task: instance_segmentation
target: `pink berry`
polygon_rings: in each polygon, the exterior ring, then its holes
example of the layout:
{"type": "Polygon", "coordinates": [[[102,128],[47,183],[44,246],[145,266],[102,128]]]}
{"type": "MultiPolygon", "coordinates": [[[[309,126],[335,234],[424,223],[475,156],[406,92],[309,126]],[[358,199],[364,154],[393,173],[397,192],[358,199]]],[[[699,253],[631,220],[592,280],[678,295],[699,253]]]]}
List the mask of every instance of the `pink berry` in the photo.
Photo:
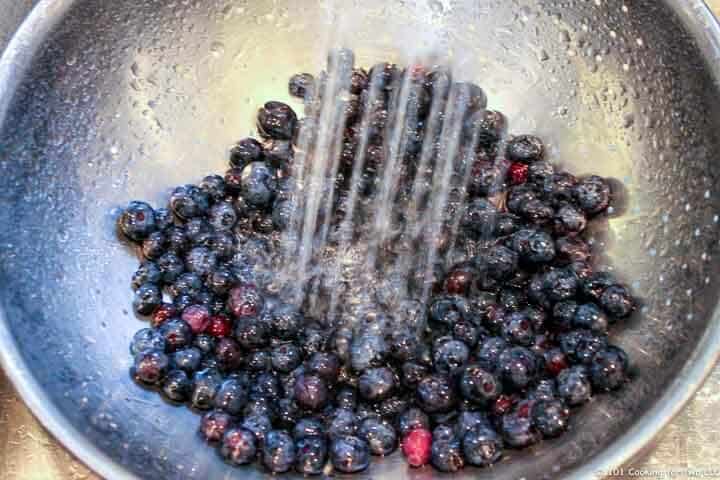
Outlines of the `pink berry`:
{"type": "Polygon", "coordinates": [[[163,303],[154,311],[151,321],[153,327],[158,327],[164,323],[171,318],[177,316],[177,310],[173,304],[163,303]]]}
{"type": "Polygon", "coordinates": [[[410,431],[404,438],[402,442],[402,450],[410,467],[421,467],[429,463],[431,456],[432,440],[432,436],[431,432],[425,429],[419,428],[410,431]]]}
{"type": "Polygon", "coordinates": [[[190,326],[193,333],[196,334],[202,333],[208,326],[210,319],[210,314],[207,308],[201,305],[190,305],[182,312],[182,319],[190,326]]]}

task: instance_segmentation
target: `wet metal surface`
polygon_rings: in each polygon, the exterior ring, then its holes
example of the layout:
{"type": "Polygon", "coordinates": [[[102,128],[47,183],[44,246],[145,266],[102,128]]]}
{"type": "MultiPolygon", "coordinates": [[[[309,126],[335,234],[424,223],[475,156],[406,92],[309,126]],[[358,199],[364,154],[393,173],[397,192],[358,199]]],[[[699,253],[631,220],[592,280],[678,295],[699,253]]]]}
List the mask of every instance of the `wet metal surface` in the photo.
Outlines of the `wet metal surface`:
{"type": "MultiPolygon", "coordinates": [[[[619,67],[621,71],[633,71],[639,60],[652,63],[654,56],[663,53],[651,42],[653,32],[625,39],[623,35],[630,35],[634,26],[626,25],[629,31],[617,30],[603,25],[595,34],[614,39],[610,43],[625,53],[632,62],[616,64],[612,52],[605,52],[603,46],[594,46],[582,32],[590,15],[579,20],[565,14],[542,26],[551,30],[559,29],[561,34],[553,38],[571,38],[561,24],[574,21],[580,26],[577,36],[573,30],[573,43],[565,52],[570,70],[580,77],[576,99],[595,101],[598,108],[573,108],[573,100],[568,107],[557,108],[556,99],[552,98],[548,101],[555,106],[553,117],[544,128],[533,123],[533,118],[546,112],[526,109],[523,116],[517,116],[518,105],[502,95],[503,91],[510,95],[518,85],[511,81],[507,86],[497,82],[497,78],[489,78],[491,96],[495,95],[497,106],[514,114],[520,128],[554,130],[557,123],[574,123],[577,130],[559,131],[558,144],[564,144],[562,135],[585,134],[589,141],[584,144],[570,140],[568,149],[561,153],[566,157],[578,157],[607,154],[598,150],[601,145],[608,148],[606,137],[623,138],[626,142],[613,145],[614,156],[621,160],[613,165],[585,165],[584,168],[624,179],[632,177],[637,183],[632,187],[640,189],[635,197],[637,211],[630,210],[626,216],[611,223],[610,230],[616,236],[609,251],[618,253],[618,244],[626,245],[622,237],[628,238],[631,255],[643,255],[643,260],[623,267],[630,277],[642,279],[643,285],[654,288],[647,294],[655,297],[650,312],[657,311],[658,315],[648,316],[644,325],[631,325],[621,339],[633,349],[633,354],[641,363],[645,373],[657,371],[657,382],[649,381],[642,385],[638,381],[634,399],[627,402],[632,414],[642,414],[651,407],[652,397],[657,398],[668,380],[664,376],[680,371],[681,359],[665,367],[659,364],[653,366],[652,362],[679,355],[687,358],[688,354],[683,345],[677,347],[678,354],[672,347],[684,338],[671,328],[686,325],[702,327],[707,320],[708,310],[715,303],[704,305],[702,301],[714,302],[718,299],[711,293],[703,293],[700,275],[701,268],[695,262],[702,261],[715,266],[718,261],[701,250],[696,251],[700,259],[687,257],[687,263],[677,263],[674,256],[685,259],[689,244],[698,245],[697,237],[717,245],[717,235],[708,227],[718,209],[712,196],[717,194],[717,178],[692,177],[692,169],[677,171],[674,188],[679,189],[692,187],[700,196],[692,207],[689,199],[665,197],[674,190],[662,191],[641,188],[645,185],[662,187],[668,185],[668,178],[646,178],[631,169],[629,159],[642,157],[641,167],[660,165],[659,173],[668,172],[671,162],[662,156],[664,148],[670,151],[676,146],[672,133],[667,137],[649,133],[650,128],[673,130],[663,122],[663,114],[669,111],[663,103],[667,96],[677,93],[676,88],[691,89],[688,85],[671,85],[673,78],[661,76],[655,86],[660,93],[640,89],[627,96],[631,108],[624,110],[615,108],[624,103],[613,96],[623,95],[626,87],[621,84],[613,84],[612,80],[623,75],[612,69],[619,67]],[[597,126],[599,118],[603,125],[625,124],[630,133],[626,135],[613,131],[582,131],[582,125],[597,126]],[[666,270],[648,270],[649,276],[633,275],[633,268],[642,273],[651,264],[664,264],[668,265],[666,270]],[[662,335],[657,346],[647,340],[649,336],[643,329],[657,329],[662,335]],[[664,230],[656,228],[659,217],[678,219],[679,224],[669,224],[664,230]],[[650,347],[660,352],[657,357],[641,355],[650,347]],[[649,236],[637,236],[637,229],[646,226],[649,236]],[[654,223],[643,224],[643,216],[652,216],[654,223]],[[614,41],[618,37],[622,40],[633,40],[620,46],[614,41]],[[695,305],[682,299],[696,295],[695,305]],[[662,286],[663,273],[667,276],[670,285],[662,286]],[[647,398],[647,404],[638,404],[637,398],[647,398]],[[639,53],[653,48],[653,55],[639,53]],[[695,205],[707,206],[705,211],[698,210],[695,205]],[[690,223],[682,226],[681,217],[690,223]],[[686,272],[688,264],[695,273],[686,272]],[[677,318],[682,318],[681,322],[671,323],[677,318]],[[601,90],[609,84],[611,89],[601,90]],[[658,203],[653,210],[653,200],[658,203]],[[652,159],[646,161],[645,154],[652,159]]],[[[198,176],[198,172],[220,168],[223,152],[217,150],[232,140],[223,133],[217,134],[217,118],[222,118],[222,125],[245,126],[248,115],[255,107],[255,100],[272,96],[296,66],[290,61],[285,63],[282,54],[272,57],[272,50],[266,53],[278,67],[277,78],[267,79],[241,68],[233,70],[234,77],[223,78],[220,62],[215,61],[226,55],[232,55],[236,66],[259,58],[258,45],[252,45],[251,50],[243,50],[229,38],[222,39],[222,32],[204,31],[199,33],[205,40],[198,48],[201,59],[193,68],[177,63],[169,74],[161,68],[175,53],[172,44],[138,51],[132,42],[123,45],[124,50],[118,65],[108,65],[106,61],[109,50],[85,50],[87,58],[69,54],[76,44],[83,45],[83,39],[73,36],[72,32],[93,27],[93,15],[75,13],[75,24],[70,24],[58,38],[67,43],[57,46],[56,54],[68,55],[61,62],[53,64],[56,84],[42,84],[40,90],[47,88],[52,102],[63,96],[74,102],[63,106],[70,112],[88,113],[74,124],[60,120],[44,125],[47,138],[37,137],[36,141],[50,142],[42,147],[59,155],[82,156],[88,165],[74,165],[76,178],[72,178],[68,190],[54,190],[49,193],[68,199],[76,198],[72,189],[86,184],[79,181],[85,178],[100,182],[92,185],[99,190],[110,187],[105,180],[121,173],[126,169],[114,170],[119,162],[126,166],[131,163],[160,171],[164,185],[144,185],[139,174],[132,173],[117,179],[123,183],[114,187],[112,202],[101,205],[106,210],[107,204],[131,197],[150,198],[154,195],[159,198],[160,189],[198,176]],[[226,97],[237,104],[239,99],[221,95],[225,91],[233,92],[238,89],[234,82],[239,79],[251,90],[241,94],[252,100],[232,112],[225,111],[223,102],[226,97]],[[187,116],[186,123],[200,126],[193,141],[178,140],[178,132],[169,121],[178,113],[187,116]],[[203,164],[201,169],[175,170],[176,160],[209,152],[218,160],[203,164]],[[209,91],[218,92],[214,97],[215,103],[202,104],[203,110],[185,109],[185,105],[193,106],[193,100],[185,97],[199,77],[207,80],[200,91],[192,91],[192,95],[204,100],[209,91]],[[103,107],[133,121],[131,129],[120,121],[94,125],[95,115],[102,112],[103,107]],[[108,82],[97,86],[98,90],[76,91],[77,85],[91,84],[100,78],[98,69],[122,73],[128,77],[111,76],[108,82]],[[155,141],[149,143],[127,136],[129,130],[150,131],[155,141]],[[114,86],[130,87],[121,91],[125,95],[112,102],[101,96],[103,88],[115,93],[114,86]],[[71,131],[83,135],[78,141],[65,145],[57,142],[71,131]],[[89,66],[83,79],[72,78],[79,65],[89,66]],[[159,86],[174,82],[173,91],[161,91],[159,86]],[[103,177],[94,178],[96,169],[102,169],[103,177]],[[86,146],[83,141],[99,143],[86,146]],[[101,136],[91,125],[108,137],[101,136]],[[168,107],[173,100],[179,104],[168,107]],[[153,163],[147,161],[153,155],[153,163]],[[84,84],[73,80],[83,80],[84,84]]],[[[150,458],[158,460],[150,465],[152,477],[158,478],[169,468],[177,467],[166,462],[168,456],[173,456],[173,450],[192,447],[191,442],[171,446],[173,426],[168,418],[175,420],[191,417],[185,412],[173,412],[151,395],[133,388],[124,374],[129,359],[126,350],[126,337],[141,325],[129,316],[112,319],[128,323],[118,337],[96,329],[93,335],[84,335],[70,346],[64,338],[50,338],[46,349],[63,353],[58,358],[74,358],[74,366],[85,360],[89,366],[97,362],[96,372],[93,368],[79,372],[66,365],[62,371],[36,373],[41,383],[50,384],[49,379],[59,374],[71,376],[81,388],[76,391],[52,392],[53,400],[73,423],[87,428],[86,434],[105,450],[114,454],[123,464],[136,471],[150,458]],[[118,423],[127,420],[135,422],[138,410],[143,412],[143,418],[165,415],[156,425],[126,424],[127,431],[146,429],[148,437],[136,438],[118,428],[118,423]],[[131,405],[124,410],[109,410],[106,406],[131,405]],[[104,368],[114,360],[117,368],[104,368]]],[[[0,480],[40,480],[97,478],[47,435],[14,393],[7,379],[0,374],[0,480]]],[[[720,370],[716,370],[710,380],[677,419],[668,426],[652,451],[634,464],[636,468],[698,468],[719,466],[712,461],[720,455],[720,428],[716,420],[720,407],[720,370]]],[[[45,304],[46,311],[66,315],[92,307],[96,312],[117,314],[117,305],[129,304],[126,292],[119,294],[117,288],[126,283],[134,263],[124,250],[107,248],[114,241],[94,231],[76,237],[75,221],[98,221],[98,211],[88,209],[80,212],[83,217],[63,220],[70,230],[56,232],[57,237],[52,240],[64,245],[69,239],[77,242],[65,248],[87,247],[79,252],[89,256],[85,258],[70,258],[60,266],[60,272],[66,276],[50,279],[65,288],[74,288],[74,282],[90,280],[82,266],[71,262],[93,260],[101,254],[111,255],[120,267],[117,271],[108,267],[108,284],[84,293],[86,304],[80,305],[72,301],[45,304]],[[109,297],[113,303],[108,307],[105,303],[109,297]]],[[[589,452],[578,447],[583,444],[594,451],[623,430],[619,422],[615,422],[613,432],[595,440],[577,435],[577,431],[568,435],[576,447],[566,452],[580,460],[589,452]]],[[[49,359],[33,357],[31,328],[13,324],[19,341],[28,352],[26,362],[45,365],[49,359]]],[[[541,71],[557,67],[548,67],[548,63],[554,63],[561,55],[550,46],[538,50],[536,60],[545,64],[536,66],[541,71]]],[[[103,39],[101,46],[109,49],[124,37],[109,26],[97,32],[103,39]]],[[[172,470],[172,477],[193,477],[192,472],[200,472],[201,479],[205,465],[190,462],[183,466],[184,471],[172,470]]],[[[601,405],[611,410],[623,407],[622,399],[606,399],[601,401],[601,405]]],[[[195,35],[197,26],[191,23],[178,25],[175,31],[195,35]]],[[[526,17],[532,19],[536,13],[531,9],[520,9],[520,23],[527,23],[526,17]]],[[[233,10],[221,9],[218,23],[232,20],[233,10]]],[[[591,414],[589,406],[582,418],[598,426],[601,419],[591,414]]],[[[113,7],[108,7],[107,16],[97,15],[109,25],[118,19],[113,16],[113,7]]],[[[146,26],[148,39],[162,38],[163,33],[146,26]]],[[[609,3],[617,6],[620,13],[622,2],[595,0],[597,6],[609,3]]],[[[682,118],[677,122],[687,122],[689,128],[694,128],[692,114],[686,112],[688,118],[682,118]]],[[[86,326],[95,328],[101,319],[96,316],[88,319],[86,326]]],[[[523,472],[531,478],[542,478],[538,473],[521,469],[514,472],[523,472]]],[[[614,11],[608,18],[610,25],[623,16],[614,11]]],[[[659,75],[666,74],[665,65],[652,66],[659,75]]],[[[273,18],[260,17],[258,21],[285,21],[282,16],[273,18]]],[[[588,6],[577,9],[584,14],[592,10],[591,2],[584,2],[588,6]]],[[[15,9],[11,9],[12,15],[17,15],[22,2],[14,2],[15,9]]],[[[538,83],[532,86],[534,93],[541,91],[540,79],[534,78],[538,83]]],[[[37,103],[37,115],[43,115],[41,101],[29,99],[37,103]]],[[[638,0],[627,4],[633,7],[647,4],[638,0]]],[[[693,138],[694,145],[703,145],[704,139],[693,138]]],[[[550,458],[559,452],[549,445],[550,458]]],[[[542,451],[537,450],[538,462],[543,463],[542,451]]],[[[216,461],[212,455],[205,455],[204,461],[216,461]]],[[[26,201],[33,202],[38,199],[29,194],[26,201]]],[[[533,458],[520,458],[527,466],[533,458]]],[[[712,5],[720,12],[720,1],[712,5]]],[[[78,333],[61,330],[55,334],[78,333]]],[[[230,134],[234,137],[244,133],[236,131],[230,134]]],[[[514,471],[505,469],[509,479],[514,471]]],[[[710,287],[717,289],[715,277],[710,287]]],[[[38,178],[36,184],[42,186],[42,178],[38,178]]],[[[101,265],[96,272],[102,278],[101,265]]],[[[688,345],[698,340],[690,337],[688,345]]],[[[507,42],[512,42],[511,38],[509,30],[507,42]]],[[[716,268],[708,268],[708,272],[715,272],[716,268]]],[[[375,471],[377,479],[383,475],[375,471]]],[[[60,218],[64,212],[55,212],[60,218]]],[[[235,472],[234,477],[245,473],[235,472]]],[[[157,17],[151,22],[159,23],[157,17]]],[[[550,91],[559,91],[551,86],[550,91]]],[[[47,259],[52,259],[50,250],[47,259]]],[[[143,26],[135,25],[141,31],[143,26]]]]}

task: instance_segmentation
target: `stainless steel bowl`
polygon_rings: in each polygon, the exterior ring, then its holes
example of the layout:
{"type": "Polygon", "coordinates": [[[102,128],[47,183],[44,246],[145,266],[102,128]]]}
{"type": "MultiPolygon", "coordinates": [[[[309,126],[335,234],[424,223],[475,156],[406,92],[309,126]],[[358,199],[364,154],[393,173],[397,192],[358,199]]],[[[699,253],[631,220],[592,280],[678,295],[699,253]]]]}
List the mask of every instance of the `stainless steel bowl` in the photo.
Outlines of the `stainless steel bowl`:
{"type": "MultiPolygon", "coordinates": [[[[570,433],[517,454],[488,471],[465,470],[460,477],[528,478],[589,478],[595,472],[622,464],[646,446],[700,385],[720,352],[720,317],[717,313],[720,251],[720,107],[720,29],[701,0],[489,1],[333,1],[42,0],[18,32],[0,61],[0,360],[25,401],[48,429],[95,471],[107,478],[230,478],[235,475],[261,476],[258,470],[235,471],[222,463],[196,435],[197,417],[186,409],[174,407],[130,382],[127,344],[142,323],[128,312],[131,299],[128,281],[136,263],[132,253],[116,241],[113,225],[117,207],[136,197],[163,202],[169,186],[198,179],[207,172],[223,170],[228,144],[251,131],[256,105],[270,98],[287,99],[285,79],[295,71],[317,71],[334,37],[356,50],[363,64],[386,58],[402,60],[411,52],[438,44],[460,64],[467,77],[486,87],[493,105],[509,114],[513,131],[537,132],[551,142],[551,158],[578,173],[597,172],[625,183],[625,205],[597,232],[596,243],[606,245],[606,259],[643,299],[643,311],[618,331],[615,338],[634,358],[633,382],[620,393],[598,397],[575,417],[570,433]]],[[[376,464],[364,477],[429,478],[437,475],[430,470],[410,471],[396,455],[376,464]]]]}

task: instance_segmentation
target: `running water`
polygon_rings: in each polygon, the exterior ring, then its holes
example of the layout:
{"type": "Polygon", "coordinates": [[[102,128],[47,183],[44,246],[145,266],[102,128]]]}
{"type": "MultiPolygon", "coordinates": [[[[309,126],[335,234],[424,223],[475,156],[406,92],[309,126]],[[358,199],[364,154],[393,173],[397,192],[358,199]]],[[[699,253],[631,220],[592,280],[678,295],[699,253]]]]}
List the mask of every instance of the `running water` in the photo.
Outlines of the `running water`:
{"type": "MultiPolygon", "coordinates": [[[[446,270],[457,258],[468,257],[456,240],[462,222],[469,183],[487,153],[480,146],[480,135],[471,118],[485,113],[485,95],[477,86],[453,81],[451,65],[439,65],[423,57],[412,58],[407,68],[382,63],[366,73],[355,66],[353,52],[341,48],[330,52],[327,69],[306,96],[306,117],[298,134],[291,195],[294,208],[283,238],[284,255],[282,277],[309,313],[331,327],[357,320],[368,312],[382,312],[397,321],[422,318],[439,270],[446,270]],[[367,82],[366,89],[359,89],[355,83],[367,82]]],[[[492,181],[503,181],[504,173],[492,181]]]]}

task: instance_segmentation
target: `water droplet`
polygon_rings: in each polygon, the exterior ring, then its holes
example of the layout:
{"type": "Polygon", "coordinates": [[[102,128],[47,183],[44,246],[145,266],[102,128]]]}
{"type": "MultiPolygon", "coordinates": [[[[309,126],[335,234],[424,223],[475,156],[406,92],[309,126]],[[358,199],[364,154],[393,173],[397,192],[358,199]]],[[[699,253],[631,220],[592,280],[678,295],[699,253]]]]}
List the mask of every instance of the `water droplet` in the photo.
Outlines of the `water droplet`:
{"type": "Polygon", "coordinates": [[[219,58],[224,54],[225,50],[225,46],[222,42],[216,41],[211,44],[210,49],[211,53],[214,57],[219,58]]]}

